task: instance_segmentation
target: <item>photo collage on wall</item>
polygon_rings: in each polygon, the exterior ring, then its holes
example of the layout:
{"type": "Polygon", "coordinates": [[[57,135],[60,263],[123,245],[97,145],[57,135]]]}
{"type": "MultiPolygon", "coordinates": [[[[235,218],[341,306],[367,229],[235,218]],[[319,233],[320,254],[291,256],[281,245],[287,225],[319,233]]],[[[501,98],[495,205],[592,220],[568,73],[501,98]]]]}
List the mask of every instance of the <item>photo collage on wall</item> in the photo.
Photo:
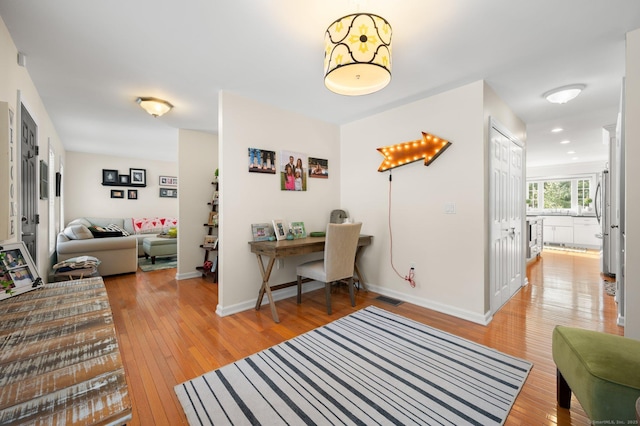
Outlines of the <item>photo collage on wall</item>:
{"type": "Polygon", "coordinates": [[[284,191],[307,191],[308,178],[313,178],[328,179],[329,175],[328,160],[313,157],[309,157],[305,154],[297,152],[284,150],[280,152],[280,158],[278,162],[275,152],[258,148],[248,148],[248,171],[252,173],[259,173],[276,174],[276,169],[279,173],[280,177],[280,189],[284,191]]]}

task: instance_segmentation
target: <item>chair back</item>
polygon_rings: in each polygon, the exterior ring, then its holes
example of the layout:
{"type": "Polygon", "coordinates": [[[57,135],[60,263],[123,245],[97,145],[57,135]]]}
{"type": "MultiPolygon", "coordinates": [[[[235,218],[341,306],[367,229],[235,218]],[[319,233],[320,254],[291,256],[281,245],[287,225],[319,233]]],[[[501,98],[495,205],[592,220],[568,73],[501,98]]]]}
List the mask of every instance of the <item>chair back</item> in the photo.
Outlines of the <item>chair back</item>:
{"type": "Polygon", "coordinates": [[[324,256],[324,265],[326,278],[326,282],[330,282],[350,277],[353,275],[355,258],[362,223],[334,224],[330,223],[327,225],[324,256]]]}

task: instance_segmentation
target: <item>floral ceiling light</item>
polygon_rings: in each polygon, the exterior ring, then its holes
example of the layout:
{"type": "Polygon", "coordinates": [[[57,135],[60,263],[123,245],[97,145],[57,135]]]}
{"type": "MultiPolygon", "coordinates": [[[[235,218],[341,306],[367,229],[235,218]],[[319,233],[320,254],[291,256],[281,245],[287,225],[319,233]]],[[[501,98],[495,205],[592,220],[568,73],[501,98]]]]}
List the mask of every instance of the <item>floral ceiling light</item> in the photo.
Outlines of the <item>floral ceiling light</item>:
{"type": "Polygon", "coordinates": [[[391,81],[391,44],[392,30],[390,24],[383,18],[375,14],[359,13],[345,16],[333,22],[325,32],[324,79],[326,87],[335,93],[353,96],[370,94],[380,90],[386,86],[391,81]]]}

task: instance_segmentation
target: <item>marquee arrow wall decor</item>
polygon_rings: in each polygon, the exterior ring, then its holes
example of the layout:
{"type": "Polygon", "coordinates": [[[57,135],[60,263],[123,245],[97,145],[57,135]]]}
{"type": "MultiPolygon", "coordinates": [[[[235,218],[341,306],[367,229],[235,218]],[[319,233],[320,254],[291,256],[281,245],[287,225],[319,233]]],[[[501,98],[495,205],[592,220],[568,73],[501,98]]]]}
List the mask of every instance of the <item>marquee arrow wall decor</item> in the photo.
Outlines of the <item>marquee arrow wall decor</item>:
{"type": "Polygon", "coordinates": [[[377,171],[381,172],[417,161],[424,160],[424,165],[428,166],[451,145],[451,142],[428,133],[422,132],[422,139],[400,143],[398,144],[377,149],[385,158],[377,171]]]}

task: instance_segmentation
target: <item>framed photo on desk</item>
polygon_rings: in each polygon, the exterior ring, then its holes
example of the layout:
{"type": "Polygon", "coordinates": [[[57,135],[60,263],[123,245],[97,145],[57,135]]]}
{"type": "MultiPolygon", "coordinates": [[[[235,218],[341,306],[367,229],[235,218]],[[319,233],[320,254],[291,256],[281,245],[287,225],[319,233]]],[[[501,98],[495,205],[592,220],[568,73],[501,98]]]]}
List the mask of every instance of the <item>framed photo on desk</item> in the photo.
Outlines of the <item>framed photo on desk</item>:
{"type": "Polygon", "coordinates": [[[278,241],[286,239],[287,234],[288,230],[285,225],[285,222],[281,219],[274,219],[273,222],[273,226],[275,233],[276,238],[278,241]]]}
{"type": "Polygon", "coordinates": [[[306,238],[306,234],[305,227],[303,222],[291,222],[290,224],[290,228],[292,231],[295,240],[296,239],[306,238]]]}

